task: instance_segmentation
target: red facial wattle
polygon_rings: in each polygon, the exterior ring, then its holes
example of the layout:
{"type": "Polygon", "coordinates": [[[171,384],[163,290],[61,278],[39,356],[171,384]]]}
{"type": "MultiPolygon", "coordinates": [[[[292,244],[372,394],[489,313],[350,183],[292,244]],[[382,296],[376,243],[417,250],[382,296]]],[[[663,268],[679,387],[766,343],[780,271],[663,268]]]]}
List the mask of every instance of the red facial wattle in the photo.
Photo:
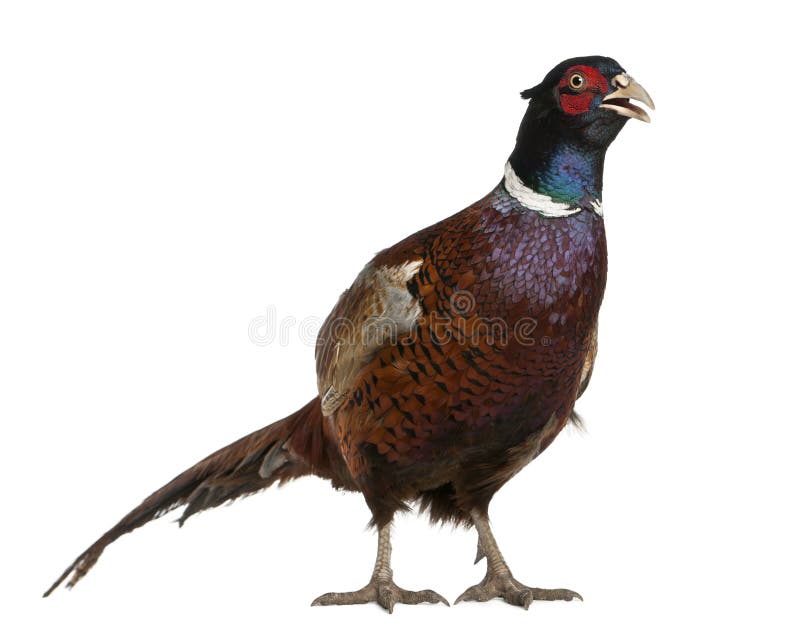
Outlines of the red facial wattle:
{"type": "Polygon", "coordinates": [[[608,83],[602,73],[594,67],[580,65],[569,68],[562,78],[558,86],[560,104],[563,111],[570,115],[577,115],[588,111],[594,98],[599,94],[606,94],[608,90],[608,83]],[[577,75],[581,76],[584,81],[580,88],[573,87],[572,78],[577,75]]]}

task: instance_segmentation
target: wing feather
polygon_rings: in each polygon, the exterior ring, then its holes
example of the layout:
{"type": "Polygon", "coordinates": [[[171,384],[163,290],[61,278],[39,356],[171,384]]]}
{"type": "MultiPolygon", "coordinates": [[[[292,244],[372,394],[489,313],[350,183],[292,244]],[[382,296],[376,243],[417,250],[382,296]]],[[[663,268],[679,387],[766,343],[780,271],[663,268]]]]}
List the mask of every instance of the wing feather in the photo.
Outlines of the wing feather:
{"type": "Polygon", "coordinates": [[[351,287],[344,292],[322,327],[317,340],[316,357],[318,387],[323,415],[327,416],[336,411],[347,398],[353,383],[360,370],[372,360],[379,349],[412,331],[422,313],[422,307],[418,298],[411,290],[410,283],[424,262],[423,258],[417,257],[394,264],[376,264],[374,260],[364,268],[351,287]]]}

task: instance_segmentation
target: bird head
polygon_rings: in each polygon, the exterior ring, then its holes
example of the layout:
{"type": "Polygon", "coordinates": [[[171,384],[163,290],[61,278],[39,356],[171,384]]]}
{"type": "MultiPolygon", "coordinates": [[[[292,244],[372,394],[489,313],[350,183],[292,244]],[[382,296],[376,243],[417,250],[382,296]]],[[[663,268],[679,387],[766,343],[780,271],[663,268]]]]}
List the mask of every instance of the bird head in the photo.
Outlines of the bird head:
{"type": "Polygon", "coordinates": [[[612,58],[598,56],[589,56],[569,59],[560,63],[548,73],[540,84],[521,93],[522,98],[531,100],[526,119],[549,119],[549,126],[558,128],[568,135],[577,137],[588,145],[607,147],[628,120],[634,118],[648,123],[650,119],[645,110],[630,100],[636,100],[654,110],[654,103],[644,88],[639,84],[612,58]]]}
{"type": "Polygon", "coordinates": [[[584,207],[601,198],[603,167],[606,150],[627,121],[634,118],[648,123],[649,118],[645,110],[631,101],[636,100],[654,109],[654,104],[647,92],[613,59],[599,56],[566,59],[550,71],[539,85],[521,92],[522,97],[530,101],[520,126],[515,147],[509,159],[508,168],[522,185],[539,194],[545,195],[560,203],[584,207]]]}

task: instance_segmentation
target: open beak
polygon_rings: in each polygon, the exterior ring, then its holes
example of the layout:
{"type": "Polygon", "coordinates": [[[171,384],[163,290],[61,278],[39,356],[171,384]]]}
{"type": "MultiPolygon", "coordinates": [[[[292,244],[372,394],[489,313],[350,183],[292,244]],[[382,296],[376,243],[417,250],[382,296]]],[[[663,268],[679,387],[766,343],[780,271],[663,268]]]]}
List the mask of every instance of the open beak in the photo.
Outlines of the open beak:
{"type": "Polygon", "coordinates": [[[625,73],[614,76],[611,82],[617,89],[605,97],[599,107],[612,110],[624,116],[650,123],[650,118],[645,110],[629,102],[632,99],[642,102],[651,109],[655,109],[655,105],[646,90],[631,77],[625,73]]]}

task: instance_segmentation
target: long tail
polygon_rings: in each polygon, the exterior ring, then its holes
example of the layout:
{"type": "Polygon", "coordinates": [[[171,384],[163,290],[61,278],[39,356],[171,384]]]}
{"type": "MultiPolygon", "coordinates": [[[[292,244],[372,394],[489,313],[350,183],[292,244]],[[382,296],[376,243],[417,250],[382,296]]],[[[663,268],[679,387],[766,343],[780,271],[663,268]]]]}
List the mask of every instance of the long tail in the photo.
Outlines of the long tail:
{"type": "Polygon", "coordinates": [[[217,451],[182,473],[148,497],[95,542],[72,563],[44,594],[45,598],[71,575],[66,587],[72,587],[91,569],[107,546],[123,535],[181,506],[187,505],[179,521],[181,525],[193,514],[237,498],[255,493],[275,483],[312,473],[331,479],[336,487],[348,487],[338,476],[341,466],[331,464],[338,460],[331,449],[324,430],[319,398],[315,398],[298,411],[217,451]]]}

